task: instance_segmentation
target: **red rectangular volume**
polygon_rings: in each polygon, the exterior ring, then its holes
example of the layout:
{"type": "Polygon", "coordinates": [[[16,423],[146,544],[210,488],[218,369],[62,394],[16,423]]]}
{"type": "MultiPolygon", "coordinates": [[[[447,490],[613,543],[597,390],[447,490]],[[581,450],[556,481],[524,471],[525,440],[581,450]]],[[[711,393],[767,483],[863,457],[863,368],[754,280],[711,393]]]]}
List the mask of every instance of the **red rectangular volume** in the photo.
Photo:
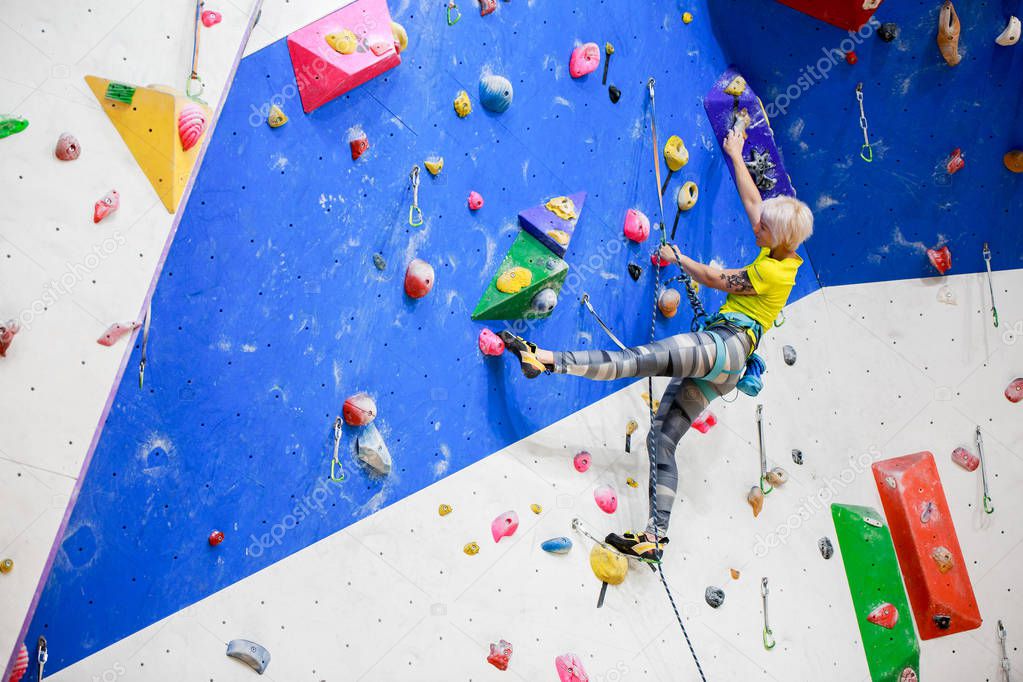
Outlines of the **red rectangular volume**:
{"type": "Polygon", "coordinates": [[[838,27],[856,32],[865,25],[884,0],[778,0],[778,2],[838,27]]]}
{"type": "Polygon", "coordinates": [[[929,451],[877,462],[871,467],[889,525],[920,637],[926,640],[976,628],[982,623],[972,586],[933,456],[929,451]]]}

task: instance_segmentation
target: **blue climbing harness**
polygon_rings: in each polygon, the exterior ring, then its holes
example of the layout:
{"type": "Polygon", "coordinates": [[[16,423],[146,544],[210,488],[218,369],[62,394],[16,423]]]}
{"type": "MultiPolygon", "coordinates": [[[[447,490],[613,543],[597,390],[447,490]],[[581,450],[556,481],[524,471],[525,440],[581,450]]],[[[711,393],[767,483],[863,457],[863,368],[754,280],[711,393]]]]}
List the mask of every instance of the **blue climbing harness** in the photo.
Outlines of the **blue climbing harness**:
{"type": "Polygon", "coordinates": [[[762,375],[766,370],[766,363],[755,351],[763,334],[763,328],[757,321],[742,313],[728,312],[717,314],[706,321],[701,330],[711,335],[715,345],[715,363],[705,377],[693,380],[709,402],[718,397],[718,393],[712,388],[712,384],[723,374],[742,374],[736,386],[740,391],[750,396],[757,396],[763,387],[762,375]],[[727,351],[722,336],[712,330],[713,326],[727,324],[740,329],[745,333],[751,330],[755,338],[753,346],[744,367],[737,370],[726,370],[727,351]]]}

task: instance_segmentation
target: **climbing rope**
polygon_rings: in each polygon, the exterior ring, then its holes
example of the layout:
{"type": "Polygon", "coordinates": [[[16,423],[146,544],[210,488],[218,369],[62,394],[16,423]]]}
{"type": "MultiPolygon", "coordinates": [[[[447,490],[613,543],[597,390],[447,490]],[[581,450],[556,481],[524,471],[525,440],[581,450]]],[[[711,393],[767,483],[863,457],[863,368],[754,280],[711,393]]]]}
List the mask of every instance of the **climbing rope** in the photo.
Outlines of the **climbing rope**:
{"type": "Polygon", "coordinates": [[[204,4],[204,0],[197,0],[194,21],[193,48],[190,70],[190,74],[186,82],[185,92],[188,97],[197,100],[204,90],[204,83],[198,73],[198,64],[200,41],[200,35],[201,17],[204,4]],[[193,86],[199,88],[193,92],[193,86]]]}
{"type": "Polygon", "coordinates": [[[863,93],[863,83],[859,82],[856,88],[856,95],[859,106],[860,114],[859,122],[864,136],[864,143],[860,155],[863,160],[869,163],[873,161],[873,154],[871,145],[869,141],[868,130],[868,123],[865,115],[863,93]]]}

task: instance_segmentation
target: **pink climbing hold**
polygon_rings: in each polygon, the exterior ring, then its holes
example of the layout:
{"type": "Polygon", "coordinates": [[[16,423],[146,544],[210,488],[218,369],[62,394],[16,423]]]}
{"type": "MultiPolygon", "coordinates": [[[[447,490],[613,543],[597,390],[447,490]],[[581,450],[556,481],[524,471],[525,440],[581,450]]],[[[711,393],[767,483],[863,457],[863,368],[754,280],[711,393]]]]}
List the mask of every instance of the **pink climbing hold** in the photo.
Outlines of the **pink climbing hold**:
{"type": "Polygon", "coordinates": [[[885,602],[879,605],[867,615],[867,621],[888,629],[892,629],[897,624],[899,616],[897,608],[893,604],[885,602]]]}
{"type": "Polygon", "coordinates": [[[484,202],[483,197],[479,193],[475,191],[471,191],[468,198],[468,205],[469,209],[474,211],[479,209],[483,206],[484,202]]]}
{"type": "Polygon", "coordinates": [[[603,485],[594,490],[594,498],[597,505],[601,510],[608,514],[612,514],[616,511],[618,504],[618,498],[615,489],[609,485],[603,485]]]}
{"type": "Polygon", "coordinates": [[[574,456],[573,461],[574,467],[578,472],[583,473],[587,471],[591,464],[591,454],[585,451],[581,451],[574,456]]]}
{"type": "Polygon", "coordinates": [[[99,200],[95,203],[94,210],[94,223],[98,223],[109,215],[118,210],[120,202],[119,199],[119,193],[115,190],[111,190],[99,200]]]}
{"type": "Polygon", "coordinates": [[[595,42],[590,42],[576,47],[573,51],[570,60],[569,71],[572,78],[579,78],[595,71],[599,67],[601,56],[601,51],[599,46],[595,42]]]}
{"type": "Polygon", "coordinates": [[[377,415],[377,407],[373,398],[364,392],[360,392],[347,398],[343,406],[342,414],[345,422],[351,426],[363,426],[367,425],[373,421],[377,415]]]}
{"type": "Polygon", "coordinates": [[[968,471],[975,471],[980,463],[979,457],[962,447],[956,447],[951,455],[952,461],[968,471]]]}
{"type": "Polygon", "coordinates": [[[414,299],[419,299],[424,297],[432,290],[435,279],[434,268],[428,263],[418,258],[412,260],[408,265],[405,278],[404,288],[407,295],[414,299]]]}
{"type": "Polygon", "coordinates": [[[640,243],[644,241],[649,237],[650,231],[650,223],[648,217],[643,213],[635,209],[628,209],[625,218],[623,228],[624,235],[633,242],[640,243]]]}
{"type": "Polygon", "coordinates": [[[66,132],[60,135],[55,147],[55,156],[62,161],[70,161],[78,158],[81,150],[80,144],[75,136],[66,132]]]}
{"type": "Polygon", "coordinates": [[[699,432],[704,434],[708,432],[711,428],[717,424],[717,418],[708,408],[698,415],[696,419],[692,422],[692,426],[699,432]]]}
{"type": "Polygon", "coordinates": [[[516,511],[508,511],[495,518],[491,525],[492,535],[496,544],[502,538],[512,536],[517,529],[519,524],[519,520],[516,511]]]}
{"type": "Polygon", "coordinates": [[[20,682],[27,671],[29,664],[29,657],[26,645],[21,643],[15,662],[8,679],[9,682],[20,682]]]}
{"type": "Polygon", "coordinates": [[[942,246],[939,248],[932,248],[927,250],[927,256],[933,266],[940,274],[944,275],[951,267],[951,253],[947,246],[942,246]]]}
{"type": "Polygon", "coordinates": [[[221,22],[222,21],[222,17],[221,13],[211,10],[204,10],[201,15],[201,20],[204,26],[209,28],[221,22]]]}
{"type": "Polygon", "coordinates": [[[1011,403],[1019,403],[1023,398],[1023,378],[1016,378],[1009,384],[1005,390],[1004,395],[1011,403]]]}
{"type": "Polygon", "coordinates": [[[573,653],[566,653],[555,657],[555,663],[560,682],[589,682],[588,676],[584,669],[578,656],[573,653]]]}
{"type": "Polygon", "coordinates": [[[481,330],[478,341],[480,350],[484,355],[491,356],[499,356],[503,354],[505,350],[505,345],[502,339],[496,334],[489,329],[485,328],[481,330]]]}
{"type": "Polygon", "coordinates": [[[181,110],[178,117],[178,130],[183,150],[188,152],[201,138],[206,129],[207,123],[207,116],[202,107],[197,104],[191,103],[184,106],[181,110]]]}
{"type": "Polygon", "coordinates": [[[490,644],[490,653],[486,660],[500,670],[507,670],[508,664],[513,651],[512,645],[505,640],[501,639],[497,644],[493,643],[490,644]]]}
{"type": "Polygon", "coordinates": [[[5,357],[6,353],[12,342],[15,335],[20,331],[20,327],[16,320],[12,319],[0,324],[0,357],[5,357]]]}
{"type": "Polygon", "coordinates": [[[106,331],[97,340],[98,344],[109,347],[117,343],[120,339],[139,328],[140,323],[134,321],[126,323],[114,323],[108,327],[106,331]]]}

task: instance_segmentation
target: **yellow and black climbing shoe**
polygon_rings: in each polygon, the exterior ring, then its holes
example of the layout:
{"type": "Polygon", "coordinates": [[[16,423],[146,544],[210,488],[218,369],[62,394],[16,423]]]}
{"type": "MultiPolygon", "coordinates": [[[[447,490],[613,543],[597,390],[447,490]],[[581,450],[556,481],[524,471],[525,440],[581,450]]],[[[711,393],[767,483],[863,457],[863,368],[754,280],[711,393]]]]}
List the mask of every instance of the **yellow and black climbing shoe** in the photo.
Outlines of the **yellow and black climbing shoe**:
{"type": "Polygon", "coordinates": [[[650,563],[660,563],[664,547],[669,541],[666,537],[655,540],[651,534],[627,532],[622,535],[610,533],[606,536],[605,541],[623,555],[650,563]]]}
{"type": "Polygon", "coordinates": [[[546,371],[548,372],[552,369],[540,362],[536,357],[537,346],[505,330],[498,333],[505,345],[506,349],[519,359],[521,370],[526,377],[532,379],[546,371]]]}

